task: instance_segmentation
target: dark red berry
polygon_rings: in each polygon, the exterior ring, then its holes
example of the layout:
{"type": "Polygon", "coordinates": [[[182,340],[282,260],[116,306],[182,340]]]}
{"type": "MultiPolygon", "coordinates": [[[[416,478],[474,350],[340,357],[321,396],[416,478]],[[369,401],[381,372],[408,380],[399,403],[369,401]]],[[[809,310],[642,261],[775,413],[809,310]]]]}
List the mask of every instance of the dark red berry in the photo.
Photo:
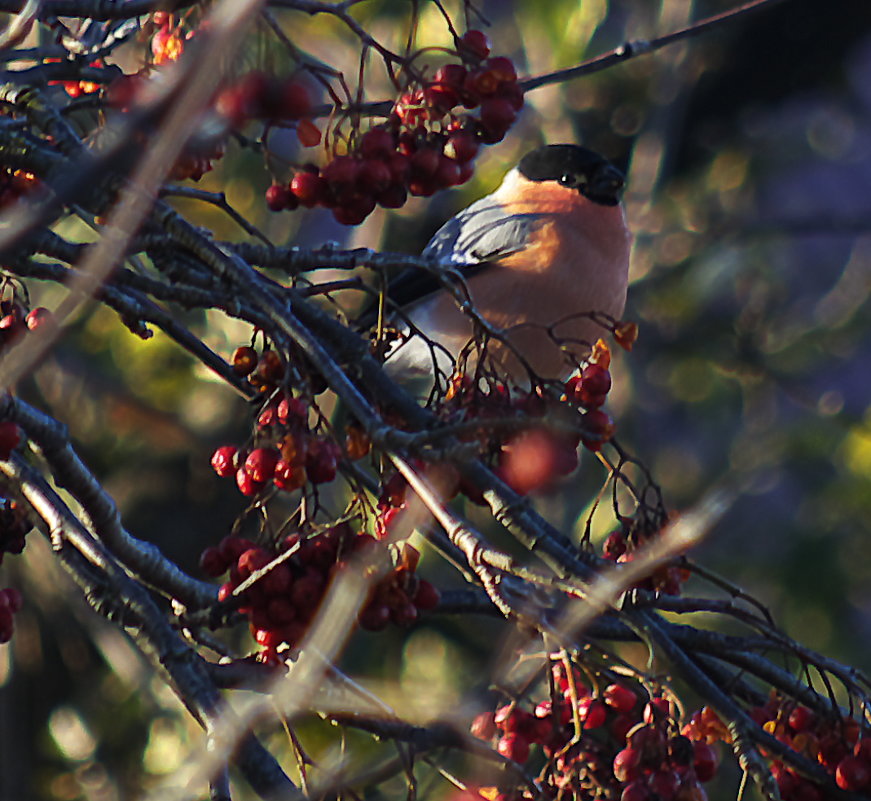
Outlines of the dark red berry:
{"type": "Polygon", "coordinates": [[[241,376],[246,376],[251,374],[257,366],[259,357],[256,350],[250,346],[240,346],[234,353],[231,361],[234,373],[241,376]]]}
{"type": "Polygon", "coordinates": [[[479,147],[479,145],[473,134],[461,131],[449,135],[444,148],[445,155],[461,164],[471,161],[476,157],[479,147]]]}
{"type": "Polygon", "coordinates": [[[7,420],[0,422],[0,460],[8,460],[11,456],[12,452],[20,445],[22,438],[22,432],[18,425],[12,421],[7,420]]]}
{"type": "Polygon", "coordinates": [[[608,686],[604,691],[603,696],[606,704],[621,713],[627,713],[635,707],[638,699],[636,693],[628,687],[624,685],[615,683],[608,686]]]}
{"type": "Polygon", "coordinates": [[[276,448],[255,448],[247,457],[244,464],[244,470],[254,481],[262,484],[272,479],[275,471],[275,467],[281,456],[276,448]]]}
{"type": "Polygon", "coordinates": [[[294,208],[298,202],[297,198],[292,194],[289,188],[283,185],[273,184],[265,191],[265,200],[268,208],[272,211],[277,212],[288,209],[294,208]]]}
{"type": "Polygon", "coordinates": [[[491,50],[491,43],[488,36],[480,30],[473,29],[467,31],[457,42],[458,50],[471,56],[476,59],[483,59],[487,57],[491,50]]]}
{"type": "Polygon", "coordinates": [[[25,318],[26,327],[30,330],[36,330],[45,325],[54,323],[54,318],[51,311],[44,307],[36,307],[29,312],[25,318]]]}
{"type": "Polygon", "coordinates": [[[373,128],[365,133],[361,138],[359,147],[361,155],[365,158],[386,159],[394,149],[395,146],[393,134],[385,128],[373,128]]]}
{"type": "Polygon", "coordinates": [[[419,609],[426,610],[431,610],[436,608],[440,601],[441,595],[438,589],[428,581],[424,579],[420,579],[413,600],[414,605],[419,609]]]}
{"type": "Polygon", "coordinates": [[[311,208],[319,204],[325,198],[327,186],[326,182],[319,174],[307,171],[296,173],[290,183],[290,190],[303,206],[311,208]]]}
{"type": "Polygon", "coordinates": [[[237,486],[242,494],[248,497],[254,496],[264,487],[263,483],[255,481],[246,471],[244,467],[240,467],[236,472],[236,478],[237,486]]]}
{"type": "Polygon", "coordinates": [[[311,111],[312,103],[309,91],[298,79],[291,78],[284,82],[280,90],[280,118],[285,119],[298,119],[308,115],[311,111]]]}
{"type": "Polygon", "coordinates": [[[511,732],[502,736],[498,741],[496,746],[499,753],[507,758],[519,763],[525,763],[529,756],[530,746],[528,739],[523,735],[516,732],[511,732]]]}
{"type": "Polygon", "coordinates": [[[694,756],[693,764],[696,777],[700,782],[707,782],[711,780],[716,773],[718,762],[717,754],[713,747],[703,742],[693,742],[694,756]]]}
{"type": "Polygon", "coordinates": [[[217,577],[225,573],[229,566],[228,562],[223,558],[218,547],[214,546],[210,546],[203,550],[200,557],[199,564],[200,568],[204,574],[210,577],[217,577]]]}
{"type": "Polygon", "coordinates": [[[844,757],[837,765],[835,772],[836,783],[841,789],[854,792],[864,789],[871,781],[871,767],[863,760],[851,754],[844,757]]]}

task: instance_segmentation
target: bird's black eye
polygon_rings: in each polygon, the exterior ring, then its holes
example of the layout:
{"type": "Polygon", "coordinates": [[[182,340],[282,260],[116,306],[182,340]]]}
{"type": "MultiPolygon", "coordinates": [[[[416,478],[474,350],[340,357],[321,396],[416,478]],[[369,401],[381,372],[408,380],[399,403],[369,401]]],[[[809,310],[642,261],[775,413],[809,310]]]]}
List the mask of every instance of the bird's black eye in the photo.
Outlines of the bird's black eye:
{"type": "Polygon", "coordinates": [[[576,183],[576,180],[574,175],[567,173],[559,177],[558,181],[561,185],[569,187],[574,187],[576,183]]]}

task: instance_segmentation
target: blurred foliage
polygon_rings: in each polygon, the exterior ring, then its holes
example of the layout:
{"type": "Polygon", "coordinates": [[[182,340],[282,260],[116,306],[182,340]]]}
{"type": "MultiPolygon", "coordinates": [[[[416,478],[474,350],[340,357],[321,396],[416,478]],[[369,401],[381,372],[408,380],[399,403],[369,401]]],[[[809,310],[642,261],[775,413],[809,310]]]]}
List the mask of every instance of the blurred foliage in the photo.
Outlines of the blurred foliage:
{"type": "MultiPolygon", "coordinates": [[[[871,631],[871,406],[871,320],[868,297],[871,286],[871,90],[871,5],[861,0],[791,0],[705,35],[595,75],[530,93],[527,110],[507,140],[487,153],[475,178],[462,190],[411,203],[399,213],[378,212],[359,230],[341,229],[323,210],[270,216],[261,199],[270,178],[256,161],[235,149],[197,186],[226,193],[230,203],[277,242],[313,244],[331,240],[416,253],[449,214],[492,188],[523,152],[541,141],[577,141],[599,150],[629,169],[628,215],[637,238],[628,316],[642,324],[639,344],[618,363],[612,403],[622,442],[650,466],[671,507],[687,508],[724,478],[746,480],[748,489],[693,557],[765,600],[792,636],[832,656],[871,670],[865,642],[871,631]]],[[[116,499],[129,528],[193,571],[199,551],[226,534],[245,501],[223,489],[208,467],[209,450],[218,443],[243,439],[249,413],[244,404],[160,336],[142,343],[105,310],[83,318],[22,391],[51,409],[76,408],[70,427],[85,458],[116,499]]],[[[124,637],[92,617],[35,542],[21,559],[3,563],[4,584],[20,578],[32,600],[10,647],[15,668],[0,668],[0,734],[31,743],[29,762],[9,764],[0,756],[0,786],[27,788],[31,799],[134,798],[168,770],[195,728],[159,681],[150,679],[124,637]]],[[[479,4],[498,52],[508,53],[531,75],[567,67],[628,40],[649,39],[735,5],[721,0],[548,0],[493,0],[479,4]]],[[[423,681],[437,711],[458,703],[459,688],[490,672],[485,660],[498,655],[498,622],[437,620],[408,633],[356,634],[344,657],[349,672],[371,675],[386,699],[393,682],[407,693],[423,681]]],[[[313,56],[356,76],[354,37],[333,19],[274,11],[276,18],[313,56]]],[[[547,515],[582,532],[590,500],[604,476],[592,457],[571,489],[540,502],[547,515]]],[[[400,46],[409,3],[373,0],[353,7],[359,21],[374,34],[400,46]]],[[[225,355],[250,337],[237,323],[213,316],[188,322],[225,355]]],[[[177,201],[223,238],[242,239],[245,233],[212,206],[177,201]]],[[[315,759],[335,747],[335,731],[315,720],[297,731],[315,759]]],[[[265,31],[256,32],[239,68],[280,65],[265,31]]],[[[426,2],[416,40],[421,46],[447,43],[437,10],[426,2]]],[[[387,85],[373,58],[366,77],[369,99],[387,98],[387,85]]],[[[307,159],[290,140],[277,149],[291,159],[307,159]]],[[[273,742],[288,741],[278,721],[268,722],[273,742]]],[[[425,557],[425,569],[446,580],[437,559],[425,557]]]]}

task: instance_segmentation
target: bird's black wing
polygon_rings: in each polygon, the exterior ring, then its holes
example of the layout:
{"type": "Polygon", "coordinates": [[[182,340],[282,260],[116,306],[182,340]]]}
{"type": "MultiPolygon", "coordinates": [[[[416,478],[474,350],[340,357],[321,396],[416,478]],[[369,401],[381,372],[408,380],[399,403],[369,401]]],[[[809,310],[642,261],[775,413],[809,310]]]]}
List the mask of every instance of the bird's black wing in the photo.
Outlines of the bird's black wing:
{"type": "MultiPolygon", "coordinates": [[[[545,215],[535,214],[506,214],[504,208],[489,196],[474,203],[445,223],[436,233],[422,252],[423,256],[435,259],[447,266],[456,264],[456,272],[463,278],[467,278],[488,268],[492,262],[524,248],[532,231],[538,226],[545,215]]],[[[435,275],[423,269],[406,269],[389,281],[387,288],[388,308],[405,308],[423,300],[441,288],[441,283],[435,275]]],[[[377,303],[372,302],[357,319],[363,329],[374,324],[377,314],[377,303]]]]}

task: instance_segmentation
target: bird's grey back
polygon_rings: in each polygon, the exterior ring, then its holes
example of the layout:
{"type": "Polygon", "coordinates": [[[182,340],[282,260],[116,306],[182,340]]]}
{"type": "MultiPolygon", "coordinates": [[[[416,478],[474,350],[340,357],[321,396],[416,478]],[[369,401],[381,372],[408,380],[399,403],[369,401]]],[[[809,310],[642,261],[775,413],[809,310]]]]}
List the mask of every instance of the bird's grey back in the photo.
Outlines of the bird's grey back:
{"type": "Polygon", "coordinates": [[[525,248],[530,235],[547,215],[539,214],[506,214],[504,207],[490,197],[485,197],[469,206],[445,223],[436,233],[423,251],[423,255],[447,262],[459,264],[496,260],[525,248]]]}

